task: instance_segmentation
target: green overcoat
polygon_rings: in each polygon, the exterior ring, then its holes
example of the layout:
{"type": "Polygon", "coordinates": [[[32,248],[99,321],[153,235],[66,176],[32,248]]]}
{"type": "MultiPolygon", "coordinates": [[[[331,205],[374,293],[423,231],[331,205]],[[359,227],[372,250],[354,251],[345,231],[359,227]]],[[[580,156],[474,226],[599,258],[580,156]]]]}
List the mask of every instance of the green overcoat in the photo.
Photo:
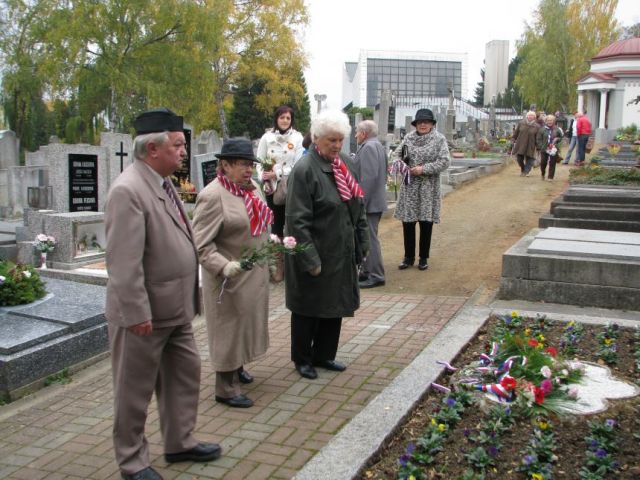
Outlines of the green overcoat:
{"type": "MultiPolygon", "coordinates": [[[[369,252],[368,233],[363,198],[353,198],[347,202],[341,201],[336,187],[331,163],[323,158],[313,148],[294,165],[288,180],[285,235],[295,237],[298,243],[309,244],[307,250],[294,256],[285,256],[285,279],[286,305],[289,310],[300,315],[322,318],[332,318],[352,316],[359,307],[359,291],[356,258],[356,236],[362,253],[369,252]],[[308,272],[321,265],[321,274],[314,278],[308,272]]],[[[342,154],[342,159],[353,174],[354,170],[351,160],[342,154]]]]}

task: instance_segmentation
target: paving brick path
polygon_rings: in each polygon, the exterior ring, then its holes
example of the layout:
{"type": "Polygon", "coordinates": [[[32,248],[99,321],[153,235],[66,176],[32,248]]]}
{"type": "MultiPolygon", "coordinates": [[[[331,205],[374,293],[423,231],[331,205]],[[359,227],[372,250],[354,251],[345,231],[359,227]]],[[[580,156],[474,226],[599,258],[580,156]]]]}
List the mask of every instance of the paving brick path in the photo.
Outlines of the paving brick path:
{"type": "MultiPolygon", "coordinates": [[[[347,371],[340,373],[319,370],[319,378],[314,381],[303,379],[296,373],[290,360],[289,314],[284,306],[283,287],[272,287],[270,303],[270,326],[271,346],[265,358],[247,367],[256,379],[246,391],[256,406],[246,410],[234,409],[212,402],[214,373],[208,361],[205,326],[200,318],[196,328],[196,337],[203,361],[201,395],[196,435],[200,440],[222,443],[223,458],[208,464],[183,463],[168,465],[164,462],[155,399],[150,409],[146,432],[151,445],[152,465],[167,479],[289,479],[409,363],[462,306],[467,299],[460,297],[405,295],[385,295],[365,291],[357,316],[344,320],[338,357],[349,365],[347,371]]],[[[78,479],[119,479],[111,442],[112,412],[112,393],[110,367],[107,359],[78,374],[69,385],[48,387],[34,396],[0,408],[0,478],[37,480],[78,479]]]]}

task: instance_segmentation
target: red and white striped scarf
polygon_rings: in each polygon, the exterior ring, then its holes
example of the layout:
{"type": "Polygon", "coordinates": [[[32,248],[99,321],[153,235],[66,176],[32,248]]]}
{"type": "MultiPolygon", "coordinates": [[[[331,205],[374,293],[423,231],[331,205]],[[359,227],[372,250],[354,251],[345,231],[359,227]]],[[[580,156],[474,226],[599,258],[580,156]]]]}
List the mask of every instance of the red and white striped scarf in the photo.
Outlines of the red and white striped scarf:
{"type": "Polygon", "coordinates": [[[351,173],[344,162],[337,156],[332,163],[333,170],[336,186],[340,197],[342,201],[347,201],[354,197],[364,198],[364,192],[351,173]]]}
{"type": "Polygon", "coordinates": [[[243,188],[231,181],[224,175],[219,173],[217,177],[222,186],[235,196],[243,197],[244,202],[250,222],[251,235],[255,237],[259,236],[267,230],[268,225],[272,224],[274,220],[273,213],[264,201],[258,197],[252,188],[243,188]]]}

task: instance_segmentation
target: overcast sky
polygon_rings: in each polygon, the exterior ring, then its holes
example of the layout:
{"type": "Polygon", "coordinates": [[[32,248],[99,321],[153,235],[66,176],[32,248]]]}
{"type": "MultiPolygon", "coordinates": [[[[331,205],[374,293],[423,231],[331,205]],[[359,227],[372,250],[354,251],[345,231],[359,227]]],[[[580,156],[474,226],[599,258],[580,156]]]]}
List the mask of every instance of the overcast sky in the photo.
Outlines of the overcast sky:
{"type": "MultiPolygon", "coordinates": [[[[468,85],[463,86],[465,96],[472,99],[474,90],[480,79],[480,71],[483,66],[486,43],[492,40],[509,40],[512,58],[515,54],[515,42],[522,36],[525,21],[531,22],[532,14],[540,0],[313,0],[305,0],[309,10],[310,22],[305,34],[305,46],[309,61],[305,76],[313,111],[315,112],[314,94],[327,94],[326,106],[330,108],[341,108],[342,88],[342,72],[345,61],[357,61],[360,49],[375,50],[398,50],[432,52],[468,53],[468,85]]],[[[640,22],[640,2],[636,0],[619,0],[616,17],[625,27],[640,22]]]]}

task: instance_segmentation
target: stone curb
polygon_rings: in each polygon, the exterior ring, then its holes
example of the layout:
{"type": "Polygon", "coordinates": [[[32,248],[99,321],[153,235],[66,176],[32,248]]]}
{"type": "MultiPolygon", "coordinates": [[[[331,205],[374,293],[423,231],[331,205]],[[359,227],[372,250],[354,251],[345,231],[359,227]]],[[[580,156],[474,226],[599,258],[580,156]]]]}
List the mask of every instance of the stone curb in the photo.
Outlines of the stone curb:
{"type": "Polygon", "coordinates": [[[472,307],[474,295],[434,338],[427,346],[398,376],[394,381],[357,415],[319,452],[292,478],[296,480],[334,480],[354,478],[419,402],[435,380],[440,376],[444,369],[436,360],[452,361],[474,336],[479,328],[484,324],[490,313],[490,309],[486,307],[472,307]]]}

